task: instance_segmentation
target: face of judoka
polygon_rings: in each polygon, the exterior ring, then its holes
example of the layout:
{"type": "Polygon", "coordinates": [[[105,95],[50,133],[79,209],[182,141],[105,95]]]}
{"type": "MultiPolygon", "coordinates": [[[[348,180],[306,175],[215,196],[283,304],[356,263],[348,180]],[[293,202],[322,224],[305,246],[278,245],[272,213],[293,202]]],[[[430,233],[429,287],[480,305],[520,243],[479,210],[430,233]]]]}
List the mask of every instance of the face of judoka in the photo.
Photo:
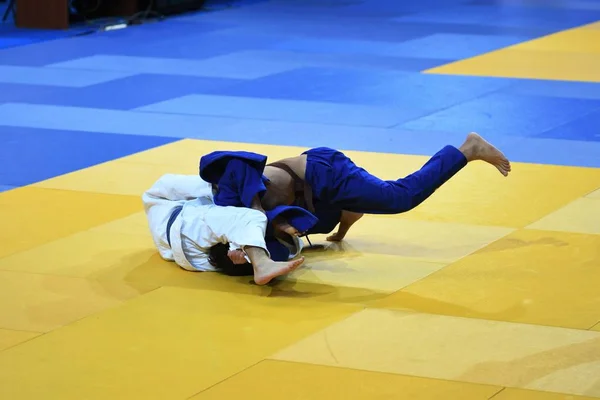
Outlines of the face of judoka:
{"type": "Polygon", "coordinates": [[[236,249],[238,250],[229,250],[228,252],[228,256],[233,263],[236,264],[243,264],[247,263],[244,252],[240,249],[236,249]]]}

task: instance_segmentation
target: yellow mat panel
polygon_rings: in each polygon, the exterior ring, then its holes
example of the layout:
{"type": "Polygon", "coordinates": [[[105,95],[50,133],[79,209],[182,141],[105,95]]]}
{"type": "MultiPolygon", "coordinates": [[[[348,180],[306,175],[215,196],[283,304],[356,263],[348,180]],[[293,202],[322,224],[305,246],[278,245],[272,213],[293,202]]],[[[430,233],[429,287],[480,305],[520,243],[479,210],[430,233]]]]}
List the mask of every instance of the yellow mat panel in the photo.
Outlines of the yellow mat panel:
{"type": "Polygon", "coordinates": [[[286,362],[276,361],[264,361],[193,397],[192,400],[218,400],[244,398],[249,400],[256,399],[274,399],[305,400],[310,399],[381,400],[388,399],[435,400],[442,399],[487,400],[503,388],[495,386],[472,384],[398,375],[286,362]],[[266,379],[269,383],[264,386],[266,379]]]}
{"type": "Polygon", "coordinates": [[[586,198],[600,199],[600,189],[594,191],[585,197],[588,197],[586,198]]]}
{"type": "Polygon", "coordinates": [[[335,258],[331,257],[322,257],[318,259],[309,258],[304,267],[291,274],[289,279],[294,279],[300,282],[318,283],[322,284],[345,287],[367,288],[375,291],[392,293],[433,273],[444,267],[446,264],[428,262],[395,256],[365,253],[354,257],[335,258]]]}
{"type": "Polygon", "coordinates": [[[161,165],[131,163],[119,160],[113,162],[102,164],[37,183],[33,187],[68,190],[88,191],[92,192],[140,197],[156,181],[165,173],[184,174],[193,175],[198,174],[198,168],[191,164],[186,168],[175,166],[166,167],[161,165]]]}
{"type": "Polygon", "coordinates": [[[511,388],[506,388],[498,394],[492,399],[497,400],[594,400],[598,397],[576,396],[568,394],[557,393],[536,391],[511,388]]]}
{"type": "Polygon", "coordinates": [[[145,292],[152,290],[156,286],[144,285],[132,285],[120,282],[101,282],[68,277],[4,271],[0,271],[0,327],[15,330],[20,330],[38,332],[46,332],[108,308],[118,305],[125,301],[136,297],[145,292]]]}
{"type": "Polygon", "coordinates": [[[272,285],[266,288],[250,285],[251,277],[235,279],[212,273],[195,273],[184,271],[173,263],[162,260],[158,255],[148,234],[144,215],[139,213],[132,216],[61,239],[46,244],[33,249],[0,259],[0,270],[8,270],[70,276],[106,281],[121,281],[161,286],[177,286],[244,293],[265,294],[273,290],[290,295],[301,293],[305,296],[313,296],[325,299],[368,301],[381,298],[442,268],[445,264],[413,260],[393,255],[346,253],[338,249],[306,253],[307,259],[304,267],[296,273],[285,278],[285,283],[272,285]]]}
{"type": "Polygon", "coordinates": [[[581,29],[585,29],[600,30],[600,21],[592,23],[580,27],[581,29]]]}
{"type": "Polygon", "coordinates": [[[584,329],[588,329],[600,320],[600,294],[597,283],[600,279],[600,236],[548,231],[524,230],[514,233],[418,282],[388,297],[372,304],[380,307],[407,308],[425,312],[450,314],[467,317],[477,317],[584,329]]]}
{"type": "Polygon", "coordinates": [[[467,382],[577,394],[600,395],[600,333],[596,332],[482,320],[385,310],[367,309],[325,329],[275,354],[272,359],[410,375],[467,382]]]}
{"type": "Polygon", "coordinates": [[[481,164],[469,165],[413,211],[398,216],[402,218],[470,224],[493,225],[522,228],[600,187],[600,169],[581,168],[531,164],[520,164],[514,163],[511,175],[507,178],[503,178],[495,171],[481,164]]]}
{"type": "Polygon", "coordinates": [[[579,28],[564,31],[553,34],[534,40],[518,44],[513,47],[523,50],[569,53],[581,53],[594,54],[600,56],[600,30],[594,29],[589,29],[584,26],[579,28]]]}
{"type": "Polygon", "coordinates": [[[600,36],[597,23],[567,30],[477,56],[430,69],[427,73],[485,76],[575,81],[600,82],[600,36]]]}
{"type": "Polygon", "coordinates": [[[8,348],[16,345],[20,343],[25,342],[36,337],[41,334],[36,332],[20,331],[14,330],[0,329],[0,351],[4,350],[8,348]]]}
{"type": "MultiPolygon", "coordinates": [[[[366,253],[389,254],[408,258],[442,263],[453,262],[515,231],[511,228],[448,223],[396,218],[392,216],[375,216],[369,215],[360,220],[352,227],[345,240],[331,249],[336,248],[348,254],[359,254],[366,253]]],[[[314,242],[324,243],[325,236],[320,235],[310,239],[314,242]]]]}
{"type": "Polygon", "coordinates": [[[123,217],[141,210],[142,206],[139,196],[122,196],[76,191],[54,190],[30,187],[26,187],[0,193],[0,216],[3,228],[0,232],[0,239],[3,244],[0,248],[0,257],[38,246],[52,240],[56,239],[123,217]]]}
{"type": "Polygon", "coordinates": [[[427,73],[440,74],[499,77],[572,81],[600,82],[600,57],[594,54],[566,53],[544,51],[523,50],[512,47],[431,69],[426,71],[427,73]]]}
{"type": "Polygon", "coordinates": [[[298,299],[270,298],[175,288],[161,288],[115,308],[80,321],[0,353],[0,397],[13,400],[38,398],[67,400],[72,399],[144,399],[187,398],[260,361],[269,355],[355,312],[359,307],[340,304],[328,304],[298,299]]]}
{"type": "Polygon", "coordinates": [[[596,234],[600,234],[600,198],[580,198],[560,209],[544,217],[538,221],[527,227],[531,229],[551,230],[580,233],[596,234]]]}
{"type": "MultiPolygon", "coordinates": [[[[271,158],[283,158],[298,155],[307,148],[301,147],[283,146],[246,143],[214,141],[191,139],[185,139],[179,141],[132,155],[121,159],[126,162],[160,165],[169,167],[176,166],[188,169],[192,168],[198,168],[201,156],[207,153],[218,150],[238,150],[254,152],[268,155],[271,158]]],[[[196,169],[194,173],[199,171],[196,169]]]]}

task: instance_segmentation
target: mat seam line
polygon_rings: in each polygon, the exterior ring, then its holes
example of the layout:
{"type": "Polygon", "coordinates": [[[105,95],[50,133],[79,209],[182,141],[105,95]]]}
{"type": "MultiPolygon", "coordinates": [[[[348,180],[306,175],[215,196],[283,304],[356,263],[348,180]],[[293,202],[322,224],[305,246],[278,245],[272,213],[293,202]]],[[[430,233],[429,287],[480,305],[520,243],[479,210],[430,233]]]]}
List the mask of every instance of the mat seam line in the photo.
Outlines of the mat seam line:
{"type": "Polygon", "coordinates": [[[502,387],[500,390],[490,397],[487,399],[490,400],[494,398],[504,391],[506,388],[507,387],[502,387]]]}

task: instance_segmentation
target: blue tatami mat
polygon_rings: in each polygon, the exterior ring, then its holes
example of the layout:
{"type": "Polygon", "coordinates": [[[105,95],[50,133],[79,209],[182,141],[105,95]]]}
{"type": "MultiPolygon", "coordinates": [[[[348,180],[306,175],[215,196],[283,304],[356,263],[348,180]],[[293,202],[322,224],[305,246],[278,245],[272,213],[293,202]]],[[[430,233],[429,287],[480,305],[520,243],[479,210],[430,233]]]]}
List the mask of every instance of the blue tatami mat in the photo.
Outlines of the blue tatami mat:
{"type": "Polygon", "coordinates": [[[15,154],[21,154],[23,160],[46,160],[45,172],[12,172],[16,178],[0,181],[3,186],[16,186],[181,138],[190,138],[302,146],[327,146],[345,149],[430,155],[446,144],[458,144],[469,131],[478,131],[495,142],[516,161],[594,166],[600,163],[597,154],[600,101],[600,84],[475,76],[424,74],[424,70],[495,50],[600,19],[600,9],[578,2],[522,4],[514,1],[425,0],[417,2],[323,0],[306,2],[264,1],[207,2],[210,11],[190,13],[123,29],[75,37],[45,36],[54,40],[31,40],[31,32],[13,29],[4,41],[20,45],[0,49],[0,127],[5,145],[4,155],[18,168],[26,168],[15,154]],[[51,148],[56,155],[68,147],[82,148],[72,161],[42,153],[42,148],[51,148]],[[14,146],[31,148],[19,153],[14,146]]]}
{"type": "Polygon", "coordinates": [[[134,73],[148,73],[174,75],[244,79],[254,79],[289,70],[299,67],[295,63],[252,61],[246,64],[234,63],[226,63],[218,57],[205,60],[194,60],[172,59],[157,57],[143,57],[123,56],[98,55],[50,65],[49,67],[55,68],[77,70],[112,71],[120,71],[134,73]]]}
{"type": "Polygon", "coordinates": [[[400,71],[377,71],[365,69],[339,68],[300,68],[295,70],[278,74],[232,86],[224,90],[223,95],[240,96],[312,101],[324,101],[340,103],[415,108],[430,110],[438,110],[506,87],[514,81],[507,79],[503,79],[467,76],[452,76],[412,73],[400,71]]]}
{"type": "Polygon", "coordinates": [[[0,83],[0,103],[15,103],[13,102],[40,104],[81,107],[113,109],[127,110],[195,93],[209,93],[218,91],[240,82],[239,80],[227,79],[148,74],[140,74],[79,88],[28,84],[24,85],[0,83]]]}
{"type": "Polygon", "coordinates": [[[0,83],[10,83],[27,84],[72,87],[82,87],[109,81],[133,75],[129,72],[103,71],[83,70],[73,70],[58,68],[44,68],[13,66],[0,66],[0,83]]]}
{"type": "Polygon", "coordinates": [[[425,36],[415,33],[413,38],[407,36],[407,40],[399,43],[352,40],[295,39],[273,46],[278,49],[304,52],[376,55],[383,56],[442,59],[451,61],[471,57],[522,42],[529,38],[525,36],[513,36],[474,34],[444,33],[425,36]]]}
{"type": "Polygon", "coordinates": [[[563,30],[600,20],[600,10],[586,10],[562,8],[528,7],[487,5],[468,4],[454,7],[423,11],[418,13],[396,18],[397,22],[424,22],[447,23],[462,23],[499,26],[506,27],[522,27],[534,25],[544,26],[556,30],[563,30]]]}
{"type": "Polygon", "coordinates": [[[22,186],[128,155],[172,142],[171,138],[119,135],[100,133],[90,134],[83,132],[27,128],[6,127],[0,126],[0,157],[2,164],[0,171],[0,185],[9,186],[22,186]]]}
{"type": "Polygon", "coordinates": [[[15,188],[15,186],[1,185],[0,186],[0,192],[4,192],[15,188]]]}
{"type": "Polygon", "coordinates": [[[235,119],[216,117],[132,112],[106,109],[29,104],[9,104],[0,105],[0,124],[6,126],[55,129],[66,131],[76,131],[96,133],[107,133],[127,135],[168,137],[175,138],[205,138],[209,135],[218,135],[219,130],[225,127],[236,123],[235,119]]]}
{"type": "Polygon", "coordinates": [[[415,115],[409,116],[399,108],[389,108],[342,104],[301,101],[221,96],[191,95],[139,108],[138,111],[159,112],[167,113],[231,117],[246,119],[258,119],[345,125],[384,127],[393,126],[404,120],[417,117],[415,115]]]}
{"type": "Polygon", "coordinates": [[[422,118],[402,124],[402,128],[416,130],[427,130],[462,132],[473,131],[526,137],[537,135],[575,120],[596,110],[600,110],[600,100],[578,99],[535,96],[521,96],[499,93],[494,93],[443,110],[422,118]]]}
{"type": "MultiPolygon", "coordinates": [[[[539,137],[546,138],[583,141],[591,141],[600,142],[600,109],[596,111],[564,124],[553,128],[540,134],[539,137]]],[[[600,152],[597,157],[600,159],[600,152]]]]}

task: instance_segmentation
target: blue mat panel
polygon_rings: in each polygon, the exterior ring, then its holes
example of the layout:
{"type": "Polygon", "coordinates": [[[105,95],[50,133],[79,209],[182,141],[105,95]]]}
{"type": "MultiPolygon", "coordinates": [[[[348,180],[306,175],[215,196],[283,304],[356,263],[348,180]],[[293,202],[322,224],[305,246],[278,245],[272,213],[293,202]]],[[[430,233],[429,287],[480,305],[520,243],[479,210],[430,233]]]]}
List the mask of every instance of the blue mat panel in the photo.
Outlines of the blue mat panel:
{"type": "MultiPolygon", "coordinates": [[[[461,58],[470,57],[600,19],[599,1],[524,2],[516,0],[422,0],[417,2],[378,0],[239,1],[209,0],[209,6],[223,11],[191,13],[124,29],[75,37],[76,29],[63,32],[20,30],[9,24],[0,26],[0,131],[5,133],[2,156],[17,168],[10,173],[16,177],[27,167],[10,154],[19,154],[33,166],[36,157],[46,162],[50,174],[64,173],[85,164],[85,156],[94,162],[119,155],[108,150],[115,143],[140,140],[142,148],[152,141],[191,138],[301,146],[329,146],[343,149],[430,155],[446,144],[460,144],[469,131],[478,130],[516,161],[595,166],[599,163],[600,84],[425,74],[420,72],[461,58]],[[69,161],[68,140],[83,149],[81,161],[69,161]],[[45,148],[61,157],[42,154],[45,148]],[[100,149],[97,158],[92,152],[94,146],[100,149]],[[56,144],[48,142],[56,135],[56,144]]],[[[24,172],[18,184],[40,178],[24,172]]],[[[14,183],[0,181],[2,187],[14,187],[14,183]]]]}
{"type": "Polygon", "coordinates": [[[347,69],[347,68],[368,70],[374,72],[378,70],[386,71],[407,72],[418,72],[446,64],[453,60],[447,59],[435,58],[401,57],[374,55],[314,52],[301,52],[265,50],[249,50],[220,57],[219,60],[224,63],[240,62],[240,58],[259,60],[265,62],[284,62],[305,67],[320,68],[347,69]]]}
{"type": "Polygon", "coordinates": [[[299,122],[380,127],[386,127],[395,125],[402,121],[415,116],[409,116],[400,109],[341,104],[313,102],[221,96],[195,95],[191,95],[139,108],[137,111],[230,117],[234,118],[276,120],[282,121],[299,122]]]}
{"type": "Polygon", "coordinates": [[[518,162],[572,166],[600,168],[600,142],[578,141],[570,140],[529,138],[525,138],[509,148],[510,156],[513,161],[518,162]]]}
{"type": "Polygon", "coordinates": [[[128,135],[169,137],[174,138],[206,138],[210,135],[218,135],[219,130],[229,125],[235,124],[236,120],[227,118],[164,114],[159,114],[101,109],[27,104],[5,104],[0,106],[0,125],[6,126],[53,129],[67,131],[77,131],[95,133],[108,133],[128,135]]]}
{"type": "Polygon", "coordinates": [[[61,68],[74,70],[83,69],[98,71],[120,71],[132,73],[149,73],[185,76],[212,77],[239,79],[254,79],[300,67],[293,63],[279,62],[275,61],[267,62],[260,60],[246,59],[242,56],[235,60],[233,56],[228,55],[224,61],[219,57],[203,60],[190,60],[170,58],[140,57],[101,55],[88,57],[49,65],[54,68],[61,68]]]}
{"type": "Polygon", "coordinates": [[[534,136],[572,121],[600,108],[600,100],[575,99],[534,96],[519,96],[500,93],[495,93],[451,107],[417,120],[406,123],[401,126],[406,129],[462,132],[477,131],[484,134],[490,133],[520,136],[525,137],[534,136]]]}
{"type": "Polygon", "coordinates": [[[126,110],[195,93],[211,93],[240,82],[239,80],[215,78],[190,77],[163,75],[142,74],[82,88],[70,88],[32,85],[0,84],[0,102],[13,102],[54,105],[96,108],[126,110]]]}
{"type": "Polygon", "coordinates": [[[466,5],[450,8],[443,8],[396,18],[395,20],[401,22],[407,21],[414,22],[457,23],[478,24],[511,27],[541,26],[550,28],[554,30],[562,30],[597,21],[600,17],[600,11],[588,10],[559,9],[528,7],[519,7],[488,5],[466,5]]]}
{"type": "Polygon", "coordinates": [[[524,79],[515,82],[503,92],[516,95],[524,95],[543,96],[567,98],[592,99],[600,99],[600,83],[565,81],[533,80],[524,79]]]}
{"type": "Polygon", "coordinates": [[[15,186],[1,185],[0,186],[0,193],[3,192],[14,189],[15,188],[16,188],[15,186]]]}
{"type": "Polygon", "coordinates": [[[349,40],[294,39],[275,46],[276,49],[306,52],[342,54],[357,54],[412,58],[455,60],[471,57],[519,43],[528,38],[520,36],[486,35],[447,33],[440,33],[426,36],[415,34],[415,38],[401,43],[396,43],[369,41],[349,40]]]}
{"type": "Polygon", "coordinates": [[[221,94],[239,96],[302,100],[399,107],[406,109],[415,109],[433,111],[453,105],[504,88],[513,82],[509,79],[488,78],[464,76],[452,76],[355,69],[313,68],[304,68],[232,86],[224,90],[221,94]]]}
{"type": "MultiPolygon", "coordinates": [[[[539,137],[544,138],[560,139],[582,141],[587,141],[600,142],[600,110],[556,127],[540,134],[539,137]]],[[[597,158],[600,159],[600,153],[598,153],[597,158]]]]}
{"type": "Polygon", "coordinates": [[[133,75],[133,73],[128,72],[81,70],[74,70],[55,68],[44,68],[13,66],[6,66],[0,65],[0,82],[5,83],[11,83],[41,85],[72,87],[82,87],[110,81],[121,78],[133,75]]]}
{"type": "MultiPolygon", "coordinates": [[[[242,120],[237,124],[226,127],[220,130],[218,140],[241,142],[310,147],[325,146],[347,150],[408,154],[430,155],[437,151],[446,144],[460,145],[466,137],[466,133],[438,132],[425,132],[369,127],[331,125],[277,121],[242,120]]],[[[506,146],[519,140],[518,138],[501,135],[486,135],[487,138],[500,145],[506,146]]]]}
{"type": "Polygon", "coordinates": [[[26,185],[101,163],[172,142],[171,138],[133,136],[98,133],[91,135],[81,132],[25,128],[0,127],[0,157],[3,161],[3,166],[0,170],[0,184],[6,186],[21,186],[26,185]]]}

